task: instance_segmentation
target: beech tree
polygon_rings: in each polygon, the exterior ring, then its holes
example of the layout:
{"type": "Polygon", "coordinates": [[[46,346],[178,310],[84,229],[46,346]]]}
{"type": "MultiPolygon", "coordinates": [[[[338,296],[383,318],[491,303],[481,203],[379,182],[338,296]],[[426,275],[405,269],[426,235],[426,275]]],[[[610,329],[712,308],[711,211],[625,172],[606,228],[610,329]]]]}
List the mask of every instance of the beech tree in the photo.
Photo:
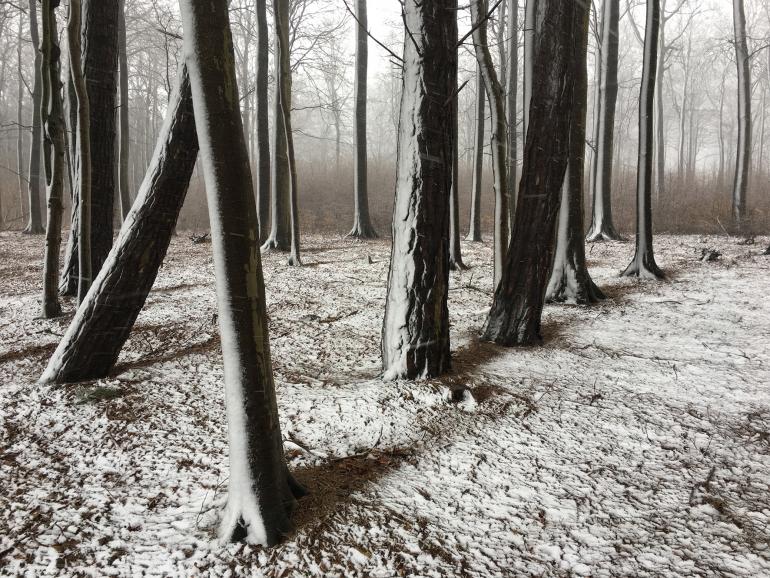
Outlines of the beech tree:
{"type": "Polygon", "coordinates": [[[301,489],[289,473],[284,457],[271,363],[264,284],[259,251],[255,250],[259,235],[248,155],[243,134],[227,5],[225,0],[203,3],[192,0],[180,0],[185,33],[184,48],[190,74],[196,123],[207,187],[217,289],[220,333],[222,338],[230,456],[228,499],[220,527],[220,539],[225,540],[244,539],[251,544],[274,545],[290,528],[289,516],[301,489]]]}
{"type": "Polygon", "coordinates": [[[584,12],[589,9],[584,2],[564,2],[560,0],[538,0],[534,16],[535,28],[532,32],[532,96],[529,107],[523,167],[513,233],[500,284],[496,288],[491,309],[483,331],[483,339],[505,345],[521,345],[539,342],[541,317],[550,270],[553,261],[556,226],[569,151],[570,127],[574,109],[573,100],[576,71],[576,57],[582,44],[581,35],[588,32],[582,26],[585,21],[584,12]]]}
{"type": "Polygon", "coordinates": [[[121,215],[124,221],[131,207],[131,197],[129,186],[130,139],[129,130],[129,113],[128,64],[126,40],[125,0],[120,0],[119,27],[118,52],[119,68],[119,110],[118,114],[119,124],[119,148],[118,181],[121,215]]]}
{"type": "Polygon", "coordinates": [[[526,0],[525,5],[524,36],[524,51],[523,62],[524,66],[523,77],[523,132],[525,144],[529,121],[529,109],[532,96],[533,78],[536,25],[536,17],[539,0],[526,0]]]}
{"type": "Polygon", "coordinates": [[[258,215],[260,231],[260,243],[264,243],[267,238],[270,210],[270,147],[268,87],[269,67],[269,45],[266,4],[266,0],[256,0],[256,15],[257,35],[256,58],[255,106],[256,110],[256,145],[257,161],[256,190],[258,215]]]}
{"type": "Polygon", "coordinates": [[[749,67],[749,56],[746,37],[746,20],[743,0],[733,0],[733,12],[735,55],[738,79],[737,95],[738,99],[738,132],[736,156],[736,166],[733,184],[732,205],[732,212],[734,227],[740,231],[745,225],[746,215],[746,198],[751,160],[751,81],[749,67]]]}
{"type": "Polygon", "coordinates": [[[654,103],[660,11],[659,0],[647,0],[643,67],[639,106],[639,136],[637,174],[636,244],[634,258],[621,275],[645,278],[663,278],[663,273],[655,262],[653,247],[652,216],[653,139],[654,103]]]}
{"type": "Polygon", "coordinates": [[[474,242],[482,242],[481,225],[481,197],[483,178],[483,167],[485,135],[485,111],[486,95],[480,66],[477,62],[476,83],[476,102],[474,152],[472,174],[471,202],[470,209],[469,230],[466,240],[474,242]]]}
{"type": "Polygon", "coordinates": [[[508,0],[507,12],[508,16],[508,38],[506,88],[506,114],[508,135],[506,164],[507,170],[507,188],[508,206],[510,218],[509,223],[509,231],[512,230],[515,214],[518,154],[517,149],[517,109],[518,87],[518,19],[519,5],[518,0],[508,0]]]}
{"type": "Polygon", "coordinates": [[[386,378],[434,377],[450,369],[450,350],[448,308],[449,257],[448,253],[449,211],[454,133],[451,104],[457,71],[457,0],[405,0],[403,17],[407,29],[404,43],[403,82],[399,125],[396,190],[392,230],[393,237],[382,339],[383,368],[386,378]]]}
{"type": "Polygon", "coordinates": [[[32,134],[30,150],[27,190],[28,206],[29,213],[27,226],[23,231],[28,234],[42,234],[44,230],[42,219],[40,197],[40,169],[42,130],[41,114],[42,106],[42,61],[38,26],[37,21],[37,0],[29,0],[29,12],[30,32],[34,55],[34,78],[32,94],[32,120],[31,124],[32,134]]]}
{"type": "MultiPolygon", "coordinates": [[[[449,237],[449,266],[451,270],[459,270],[466,269],[462,256],[460,238],[459,197],[459,140],[456,136],[452,142],[452,157],[450,198],[449,237]]],[[[459,88],[457,75],[454,76],[453,97],[451,101],[452,127],[454,134],[459,136],[459,88]]]]}

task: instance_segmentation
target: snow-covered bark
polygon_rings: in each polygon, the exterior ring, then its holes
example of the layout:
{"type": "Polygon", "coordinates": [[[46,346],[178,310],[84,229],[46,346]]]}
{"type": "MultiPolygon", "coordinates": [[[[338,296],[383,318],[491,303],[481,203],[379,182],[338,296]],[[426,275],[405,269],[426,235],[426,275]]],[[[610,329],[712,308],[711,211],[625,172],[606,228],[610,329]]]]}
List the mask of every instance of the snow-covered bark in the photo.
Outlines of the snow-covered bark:
{"type": "Polygon", "coordinates": [[[733,184],[732,207],[732,214],[735,227],[740,230],[745,224],[746,216],[746,196],[751,158],[751,83],[746,33],[746,20],[743,0],[733,0],[734,40],[738,80],[737,98],[738,102],[738,132],[736,156],[736,166],[733,184]]]}
{"type": "Polygon", "coordinates": [[[266,0],[256,0],[256,13],[257,35],[256,58],[255,107],[257,169],[256,182],[256,189],[258,216],[260,228],[260,244],[266,240],[269,229],[270,199],[270,148],[268,88],[269,70],[269,46],[266,5],[266,0]]]}
{"type": "Polygon", "coordinates": [[[491,116],[491,133],[490,137],[492,154],[493,188],[495,201],[494,218],[494,264],[493,287],[497,286],[501,278],[509,242],[509,226],[507,168],[507,128],[503,93],[489,49],[487,35],[487,26],[488,0],[472,0],[470,5],[471,9],[471,19],[474,24],[473,39],[475,53],[487,95],[491,116]]]}
{"type": "Polygon", "coordinates": [[[367,0],[356,0],[355,6],[356,18],[355,94],[355,120],[354,143],[355,152],[354,165],[354,226],[348,235],[357,238],[376,238],[377,236],[370,218],[368,200],[367,173],[367,77],[368,68],[367,0]]]}
{"type": "Polygon", "coordinates": [[[207,192],[212,238],[227,409],[230,468],[228,500],[220,527],[221,540],[245,539],[249,543],[273,545],[290,529],[289,515],[301,490],[290,476],[284,458],[271,365],[264,283],[258,245],[259,233],[252,181],[240,112],[231,32],[226,0],[203,3],[192,0],[180,0],[184,32],[184,52],[190,75],[196,121],[207,192]]]}
{"type": "Polygon", "coordinates": [[[513,233],[502,279],[495,292],[492,306],[483,331],[483,339],[506,345],[530,344],[540,341],[540,324],[546,289],[553,259],[557,220],[569,150],[569,131],[573,110],[573,92],[575,81],[575,57],[580,27],[578,15],[584,10],[582,3],[557,0],[538,0],[535,18],[537,28],[534,32],[532,91],[520,189],[513,233]]]}
{"type": "Polygon", "coordinates": [[[156,150],[134,203],[125,220],[114,246],[48,364],[40,381],[62,383],[105,377],[113,367],[146,300],[167,251],[178,215],[184,200],[198,151],[189,79],[186,67],[182,65],[178,74],[177,85],[169,103],[167,115],[156,146],[156,150]]]}
{"type": "Polygon", "coordinates": [[[596,99],[594,125],[595,152],[592,156],[591,167],[591,179],[593,204],[591,225],[586,237],[587,241],[617,240],[622,239],[613,224],[611,202],[615,114],[618,92],[619,8],[619,0],[604,0],[603,6],[601,44],[598,90],[595,95],[596,99]]]}
{"type": "Polygon", "coordinates": [[[118,177],[119,195],[121,207],[121,215],[124,221],[131,207],[131,195],[129,189],[129,149],[130,145],[129,130],[128,67],[126,39],[125,0],[120,0],[119,27],[119,110],[118,114],[119,120],[119,154],[118,177]]]}
{"type": "Polygon", "coordinates": [[[644,46],[644,56],[639,108],[639,137],[637,175],[637,187],[636,242],[635,257],[621,275],[647,278],[663,278],[663,273],[657,265],[654,258],[652,225],[653,145],[654,98],[657,62],[658,36],[660,17],[659,0],[648,0],[647,4],[644,46]]]}
{"type": "Polygon", "coordinates": [[[32,136],[30,146],[30,151],[27,192],[28,196],[28,221],[23,233],[32,234],[41,234],[45,231],[41,219],[40,186],[41,182],[40,169],[42,130],[41,114],[42,92],[42,59],[40,51],[40,44],[37,20],[37,0],[29,0],[30,35],[34,53],[34,80],[32,94],[32,136]]]}
{"type": "Polygon", "coordinates": [[[586,124],[587,102],[587,54],[589,9],[581,3],[577,3],[580,9],[576,16],[578,33],[575,42],[575,78],[572,116],[569,132],[569,157],[561,194],[561,201],[553,266],[546,293],[546,301],[567,302],[582,304],[593,303],[605,297],[593,281],[588,271],[585,255],[583,191],[584,181],[586,124]]]}
{"type": "Polygon", "coordinates": [[[392,232],[393,238],[382,340],[383,369],[387,378],[407,378],[434,377],[450,369],[449,323],[447,306],[449,271],[449,206],[452,172],[453,140],[456,136],[452,123],[451,103],[457,70],[457,4],[455,0],[406,0],[404,4],[405,25],[403,84],[399,122],[396,191],[392,232]]]}
{"type": "Polygon", "coordinates": [[[466,240],[476,242],[482,242],[481,225],[481,191],[483,180],[483,153],[485,134],[485,107],[486,97],[483,79],[481,74],[480,65],[477,64],[476,81],[476,106],[474,152],[474,159],[472,171],[472,181],[469,231],[466,240]]]}

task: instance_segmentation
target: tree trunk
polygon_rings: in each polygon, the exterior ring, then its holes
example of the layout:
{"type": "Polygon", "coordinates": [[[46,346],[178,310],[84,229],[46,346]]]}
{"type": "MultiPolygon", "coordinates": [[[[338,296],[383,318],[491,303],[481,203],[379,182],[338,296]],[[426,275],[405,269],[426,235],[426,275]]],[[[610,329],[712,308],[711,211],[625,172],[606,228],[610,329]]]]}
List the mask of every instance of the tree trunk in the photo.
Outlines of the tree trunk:
{"type": "Polygon", "coordinates": [[[722,77],[720,88],[719,119],[718,137],[719,147],[718,185],[720,192],[725,186],[725,168],[726,164],[725,159],[725,149],[724,124],[724,107],[725,91],[726,71],[722,77]]]}
{"type": "Polygon", "coordinates": [[[40,168],[42,132],[41,114],[42,100],[42,60],[40,52],[40,45],[37,21],[37,0],[29,0],[29,7],[31,39],[34,52],[34,69],[35,73],[32,96],[33,101],[32,132],[30,151],[28,179],[28,200],[29,218],[24,233],[31,234],[42,234],[44,230],[41,213],[40,168]]]}
{"type": "Polygon", "coordinates": [[[573,97],[576,64],[575,55],[581,42],[583,13],[587,9],[585,3],[557,0],[538,0],[532,55],[533,65],[532,90],[523,167],[515,224],[502,280],[495,290],[493,302],[483,333],[483,339],[505,345],[521,345],[539,342],[541,318],[546,289],[553,260],[556,226],[569,151],[570,121],[573,117],[573,97]]]}
{"type": "Polygon", "coordinates": [[[377,238],[376,234],[369,215],[367,177],[367,75],[368,69],[367,0],[356,0],[356,44],[355,79],[355,120],[354,143],[355,150],[354,169],[355,192],[354,197],[354,226],[348,235],[357,238],[377,238]]]}
{"type": "Polygon", "coordinates": [[[273,0],[273,6],[275,33],[275,78],[274,121],[271,201],[272,225],[269,237],[262,246],[263,250],[272,250],[287,251],[291,249],[291,169],[288,153],[289,149],[283,121],[283,111],[281,107],[282,96],[291,101],[291,88],[285,84],[291,82],[290,62],[288,41],[289,35],[289,0],[273,0]],[[281,43],[281,36],[287,41],[281,43]]]}
{"type": "Polygon", "coordinates": [[[255,202],[238,101],[233,50],[226,1],[202,3],[192,0],[180,0],[185,37],[185,55],[190,71],[197,130],[201,145],[204,174],[207,185],[224,367],[230,458],[229,494],[220,529],[220,539],[225,540],[242,539],[267,546],[277,543],[290,529],[289,517],[301,489],[290,475],[285,462],[271,365],[264,283],[259,252],[256,247],[259,237],[255,202]]]}
{"type": "Polygon", "coordinates": [[[125,220],[131,207],[131,196],[129,186],[129,155],[130,151],[129,124],[128,70],[126,43],[125,0],[120,0],[119,38],[119,94],[120,98],[119,119],[119,129],[120,133],[119,146],[119,172],[118,177],[122,219],[125,220]]]}
{"type": "Polygon", "coordinates": [[[572,118],[569,131],[569,157],[562,190],[554,262],[546,293],[546,301],[555,302],[569,302],[577,304],[591,304],[605,297],[592,280],[587,267],[585,255],[583,190],[584,180],[587,98],[587,55],[589,10],[580,10],[578,25],[579,35],[575,42],[575,76],[572,118]]]}
{"type": "Polygon", "coordinates": [[[156,147],[156,152],[133,205],[126,218],[113,248],[66,332],[41,379],[46,382],[72,382],[106,377],[114,365],[154,282],[169,245],[174,227],[186,194],[198,151],[189,78],[186,67],[182,64],[178,75],[177,86],[169,102],[167,116],[156,147]]]}
{"type": "MultiPolygon", "coordinates": [[[[655,99],[657,111],[655,124],[656,134],[656,161],[657,165],[655,190],[658,203],[665,199],[665,167],[666,163],[665,156],[665,123],[663,101],[663,83],[665,71],[664,65],[666,51],[665,34],[665,23],[659,28],[659,45],[657,57],[657,69],[655,95],[655,99]]],[[[665,11],[665,4],[666,0],[663,0],[663,8],[665,11]]]]}
{"type": "Polygon", "coordinates": [[[469,230],[466,240],[474,242],[482,242],[481,225],[481,198],[483,178],[483,154],[485,134],[485,109],[486,95],[480,65],[477,64],[476,81],[476,130],[474,148],[474,161],[472,173],[472,182],[470,216],[469,230]]]}
{"type": "Polygon", "coordinates": [[[644,58],[639,107],[639,135],[637,177],[637,210],[636,251],[633,260],[621,275],[645,278],[664,278],[663,273],[655,262],[653,247],[652,218],[653,136],[654,110],[654,98],[656,79],[658,36],[660,17],[659,0],[648,0],[647,7],[644,46],[644,58]]]}
{"type": "Polygon", "coordinates": [[[447,297],[449,273],[449,205],[452,174],[453,141],[456,137],[451,104],[457,71],[457,0],[405,0],[404,15],[407,31],[404,46],[404,66],[398,140],[396,194],[393,219],[393,238],[382,340],[383,367],[386,378],[426,378],[435,377],[449,370],[451,364],[447,297]]]}
{"type": "Polygon", "coordinates": [[[256,181],[258,187],[256,191],[260,232],[260,244],[266,241],[269,229],[270,197],[270,140],[268,114],[269,114],[268,91],[269,64],[268,59],[269,53],[266,0],[256,0],[257,40],[256,53],[256,81],[255,85],[256,113],[257,176],[256,181]]]}
{"type": "Polygon", "coordinates": [[[517,146],[517,114],[518,78],[518,0],[508,0],[508,53],[507,58],[508,64],[506,94],[506,115],[508,124],[507,171],[507,187],[509,222],[509,232],[512,231],[515,216],[517,176],[517,163],[518,159],[517,146]]]}
{"type": "MultiPolygon", "coordinates": [[[[449,256],[449,266],[451,270],[462,270],[467,268],[462,259],[460,236],[459,201],[459,138],[455,137],[452,142],[452,176],[450,194],[450,209],[449,256]]],[[[455,135],[459,136],[459,88],[457,75],[454,76],[452,91],[453,96],[451,101],[452,113],[451,125],[455,135]]]]}
{"type": "Polygon", "coordinates": [[[491,140],[494,196],[495,197],[494,234],[494,266],[493,287],[497,286],[501,278],[509,241],[508,214],[507,157],[506,147],[507,142],[505,113],[503,91],[497,76],[488,45],[486,16],[488,11],[488,0],[471,0],[471,19],[475,26],[473,37],[476,59],[479,64],[491,112],[491,140]]]}
{"type": "Polygon", "coordinates": [[[24,211],[24,206],[25,186],[29,186],[25,183],[24,172],[24,139],[23,116],[24,89],[23,74],[22,37],[23,13],[19,12],[19,19],[17,41],[17,72],[18,76],[17,93],[17,162],[18,184],[19,206],[19,215],[23,221],[25,216],[24,211]]]}
{"type": "Polygon", "coordinates": [[[535,46],[535,32],[536,23],[535,19],[538,7],[539,0],[525,0],[525,7],[524,36],[524,53],[523,62],[524,66],[523,79],[523,138],[526,144],[527,135],[527,131],[529,123],[529,115],[530,103],[532,98],[533,76],[533,62],[535,46]]]}
{"type": "Polygon", "coordinates": [[[612,186],[613,150],[615,114],[618,92],[619,0],[605,0],[602,17],[601,54],[598,89],[596,93],[597,105],[594,109],[597,113],[594,122],[595,145],[596,149],[592,157],[592,195],[593,199],[592,222],[586,238],[589,242],[607,240],[623,240],[613,224],[612,211],[612,186]]]}
{"type": "Polygon", "coordinates": [[[51,0],[42,0],[42,21],[43,99],[42,118],[45,131],[45,145],[46,159],[45,166],[47,190],[47,221],[43,284],[42,315],[46,318],[56,317],[61,314],[57,285],[61,236],[63,189],[65,165],[65,131],[63,110],[61,98],[60,65],[59,67],[60,53],[54,8],[58,3],[51,0]]]}
{"type": "Polygon", "coordinates": [[[746,211],[746,197],[749,175],[751,148],[751,98],[749,60],[746,35],[746,27],[744,5],[744,0],[733,0],[734,31],[735,49],[738,79],[738,143],[736,151],[736,166],[733,185],[732,208],[733,224],[736,230],[741,231],[745,228],[747,216],[746,211]]]}

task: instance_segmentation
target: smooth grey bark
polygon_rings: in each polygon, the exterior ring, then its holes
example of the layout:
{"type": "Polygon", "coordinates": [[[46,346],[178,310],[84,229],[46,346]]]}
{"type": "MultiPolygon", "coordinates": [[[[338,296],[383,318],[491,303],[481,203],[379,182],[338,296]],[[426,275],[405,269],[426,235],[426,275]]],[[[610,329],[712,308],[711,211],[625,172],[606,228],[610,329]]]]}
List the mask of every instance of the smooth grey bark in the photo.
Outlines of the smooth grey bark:
{"type": "Polygon", "coordinates": [[[494,262],[493,287],[497,286],[501,278],[509,241],[509,223],[507,173],[507,132],[503,91],[498,78],[488,45],[486,16],[488,12],[488,0],[471,0],[471,19],[474,24],[473,39],[476,59],[479,64],[491,112],[491,139],[493,179],[493,188],[495,200],[494,219],[494,262]]]}
{"type": "MultiPolygon", "coordinates": [[[[67,70],[67,99],[68,111],[67,118],[67,129],[69,141],[69,177],[72,184],[70,188],[71,198],[71,212],[70,225],[62,269],[59,280],[59,293],[63,296],[76,296],[78,289],[78,261],[80,256],[77,241],[80,229],[79,221],[80,207],[79,151],[78,138],[78,99],[74,84],[71,58],[67,70]]],[[[70,22],[68,19],[68,30],[70,22]]],[[[70,53],[68,44],[68,54],[70,53]]]]}
{"type": "Polygon", "coordinates": [[[612,215],[612,184],[615,123],[615,115],[618,92],[619,0],[605,0],[603,9],[600,60],[598,89],[595,96],[596,100],[594,124],[595,152],[592,156],[591,171],[592,197],[593,201],[591,226],[585,238],[590,242],[606,240],[623,240],[614,225],[612,215]]]}
{"type": "Polygon", "coordinates": [[[41,118],[44,129],[44,140],[47,212],[46,242],[43,278],[42,314],[44,318],[52,318],[61,314],[58,292],[58,276],[62,218],[65,163],[65,131],[60,78],[60,49],[58,43],[58,34],[54,9],[59,4],[53,0],[42,0],[42,43],[41,48],[43,81],[41,118]]]}
{"type": "Polygon", "coordinates": [[[448,310],[449,254],[449,215],[452,172],[453,141],[456,137],[451,104],[457,71],[457,0],[404,0],[404,18],[407,29],[404,42],[403,85],[399,120],[396,189],[392,231],[393,237],[382,339],[382,358],[385,377],[410,379],[435,377],[449,370],[451,366],[448,310]]]}
{"type": "Polygon", "coordinates": [[[506,114],[508,126],[508,136],[506,165],[507,169],[507,187],[509,222],[509,232],[512,231],[515,216],[518,154],[517,145],[517,110],[518,88],[518,9],[519,5],[518,0],[508,0],[508,40],[507,61],[508,65],[506,79],[506,114]]]}
{"type": "Polygon", "coordinates": [[[536,25],[532,47],[532,92],[520,189],[513,233],[502,279],[495,291],[492,305],[482,335],[483,339],[505,345],[521,345],[539,342],[542,311],[554,253],[556,226],[569,151],[569,136],[570,122],[573,117],[573,95],[575,80],[575,55],[578,50],[582,13],[588,8],[584,2],[564,2],[560,0],[539,0],[534,20],[536,25]]]}
{"type": "Polygon", "coordinates": [[[738,100],[738,134],[736,154],[736,165],[733,184],[732,203],[733,226],[741,232],[746,226],[746,197],[751,159],[751,82],[749,66],[749,58],[746,35],[746,25],[744,5],[744,0],[733,0],[734,38],[738,80],[737,96],[738,100]]]}
{"type": "Polygon", "coordinates": [[[536,26],[535,19],[539,0],[525,0],[524,43],[524,50],[523,63],[524,67],[523,76],[523,138],[526,143],[526,138],[529,121],[529,112],[532,95],[533,80],[533,63],[536,26]]]}
{"type": "Polygon", "coordinates": [[[657,67],[658,34],[660,22],[660,0],[648,0],[647,5],[644,44],[644,58],[639,105],[639,137],[637,175],[636,245],[634,258],[621,275],[645,278],[663,278],[664,274],[657,265],[654,258],[652,224],[653,153],[654,137],[653,131],[654,115],[654,97],[657,67]]]}
{"type": "Polygon", "coordinates": [[[120,0],[119,40],[118,44],[119,58],[119,143],[118,183],[122,217],[124,221],[131,207],[132,202],[129,187],[129,162],[130,154],[128,76],[128,67],[126,41],[125,0],[120,0]]]}
{"type": "Polygon", "coordinates": [[[486,95],[480,66],[477,62],[476,83],[476,104],[474,154],[474,159],[472,171],[472,179],[471,200],[469,224],[469,230],[466,240],[474,242],[482,242],[481,223],[481,196],[483,180],[483,152],[485,140],[485,111],[486,95]]]}
{"type": "Polygon", "coordinates": [[[103,266],[75,315],[41,379],[45,382],[63,383],[103,378],[112,370],[150,291],[166,253],[185,197],[198,153],[198,146],[189,77],[186,66],[181,64],[175,89],[168,104],[167,115],[156,146],[156,153],[139,189],[137,197],[103,266]]]}
{"type": "Polygon", "coordinates": [[[261,244],[266,241],[269,228],[270,200],[270,148],[268,86],[269,68],[269,45],[266,4],[266,0],[256,0],[256,20],[257,28],[255,97],[256,149],[257,160],[256,191],[261,244]]]}
{"type": "MultiPolygon", "coordinates": [[[[354,222],[353,227],[348,236],[365,239],[376,238],[377,234],[371,222],[369,211],[367,177],[367,81],[368,65],[367,4],[366,0],[356,0],[355,6],[356,18],[355,89],[355,120],[354,143],[355,152],[354,163],[354,222]]],[[[337,131],[338,140],[339,144],[339,131],[337,131]]]]}
{"type": "Polygon", "coordinates": [[[201,146],[204,175],[206,180],[217,289],[220,332],[222,338],[230,461],[228,501],[220,525],[220,538],[225,541],[242,539],[267,546],[276,544],[291,528],[289,517],[302,490],[289,474],[284,455],[271,364],[264,282],[259,251],[255,249],[259,236],[256,208],[238,98],[233,49],[226,0],[202,3],[195,0],[180,0],[185,35],[184,50],[190,73],[197,131],[201,146]]]}
{"type": "MultiPolygon", "coordinates": [[[[461,270],[467,268],[462,259],[460,236],[459,197],[459,137],[455,137],[452,142],[452,177],[450,193],[449,242],[449,264],[450,270],[461,270]]],[[[454,76],[453,82],[451,107],[453,134],[459,135],[459,88],[457,75],[454,76]]]]}
{"type": "Polygon", "coordinates": [[[587,59],[589,10],[583,10],[579,12],[578,37],[575,42],[575,77],[572,115],[569,132],[569,156],[562,189],[553,266],[546,292],[546,302],[569,302],[583,305],[597,302],[605,297],[593,281],[588,270],[585,253],[584,226],[584,180],[587,98],[587,59]]]}
{"type": "Polygon", "coordinates": [[[19,12],[19,17],[17,40],[17,116],[16,120],[17,124],[17,163],[18,183],[19,211],[22,222],[24,219],[24,206],[25,188],[26,182],[24,176],[24,144],[23,113],[24,92],[23,71],[22,39],[23,13],[19,12]]]}
{"type": "MultiPolygon", "coordinates": [[[[657,59],[657,69],[655,94],[656,108],[656,121],[655,125],[656,135],[655,141],[656,145],[656,162],[657,166],[655,171],[656,179],[655,190],[656,198],[659,204],[665,197],[665,168],[666,164],[665,137],[665,122],[663,102],[663,83],[665,71],[666,39],[665,41],[665,21],[662,21],[659,32],[659,45],[657,59]]],[[[665,18],[665,12],[666,0],[662,0],[661,9],[662,18],[665,18]]],[[[687,80],[685,77],[685,91],[686,89],[687,80]]]]}
{"type": "Polygon", "coordinates": [[[288,40],[289,36],[289,4],[287,0],[273,0],[275,43],[274,67],[275,73],[274,125],[272,150],[271,217],[271,232],[262,247],[263,250],[289,251],[291,247],[291,209],[292,203],[291,174],[288,141],[284,128],[283,113],[281,106],[282,92],[284,100],[288,94],[287,102],[291,103],[291,78],[288,40]],[[280,38],[284,38],[285,42],[280,42],[280,38]]]}
{"type": "Polygon", "coordinates": [[[27,189],[29,217],[24,233],[31,234],[42,234],[44,230],[41,212],[41,180],[40,169],[42,134],[41,110],[42,96],[42,59],[40,51],[40,43],[37,20],[37,0],[29,0],[30,31],[32,44],[34,52],[34,70],[35,74],[32,95],[33,105],[31,128],[32,126],[32,136],[31,140],[27,189]]]}

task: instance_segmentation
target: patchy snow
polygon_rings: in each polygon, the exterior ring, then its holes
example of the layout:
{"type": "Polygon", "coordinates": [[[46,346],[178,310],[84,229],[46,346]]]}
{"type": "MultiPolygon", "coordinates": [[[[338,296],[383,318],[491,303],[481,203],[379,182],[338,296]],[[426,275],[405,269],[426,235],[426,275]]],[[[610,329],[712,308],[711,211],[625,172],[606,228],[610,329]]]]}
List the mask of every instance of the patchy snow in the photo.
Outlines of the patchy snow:
{"type": "Polygon", "coordinates": [[[770,257],[759,256],[768,239],[744,247],[725,237],[656,237],[656,254],[670,281],[652,282],[616,277],[634,252],[631,243],[594,244],[587,249],[592,276],[611,298],[593,307],[546,306],[543,347],[506,349],[476,341],[490,302],[491,248],[463,242],[468,271],[452,273],[450,297],[455,372],[442,379],[417,382],[381,381],[379,351],[389,245],[305,236],[304,268],[286,267],[283,254],[267,255],[264,260],[278,398],[290,468],[311,491],[294,516],[296,531],[272,551],[246,544],[218,546],[215,530],[227,485],[227,431],[210,246],[177,238],[116,370],[109,379],[61,387],[35,384],[72,315],[72,302],[64,302],[68,317],[52,321],[37,318],[43,239],[2,232],[0,244],[0,573],[35,575],[85,574],[91,575],[448,576],[575,575],[579,576],[770,575],[770,257]],[[699,260],[703,248],[717,248],[722,256],[711,263],[699,260]]]}

